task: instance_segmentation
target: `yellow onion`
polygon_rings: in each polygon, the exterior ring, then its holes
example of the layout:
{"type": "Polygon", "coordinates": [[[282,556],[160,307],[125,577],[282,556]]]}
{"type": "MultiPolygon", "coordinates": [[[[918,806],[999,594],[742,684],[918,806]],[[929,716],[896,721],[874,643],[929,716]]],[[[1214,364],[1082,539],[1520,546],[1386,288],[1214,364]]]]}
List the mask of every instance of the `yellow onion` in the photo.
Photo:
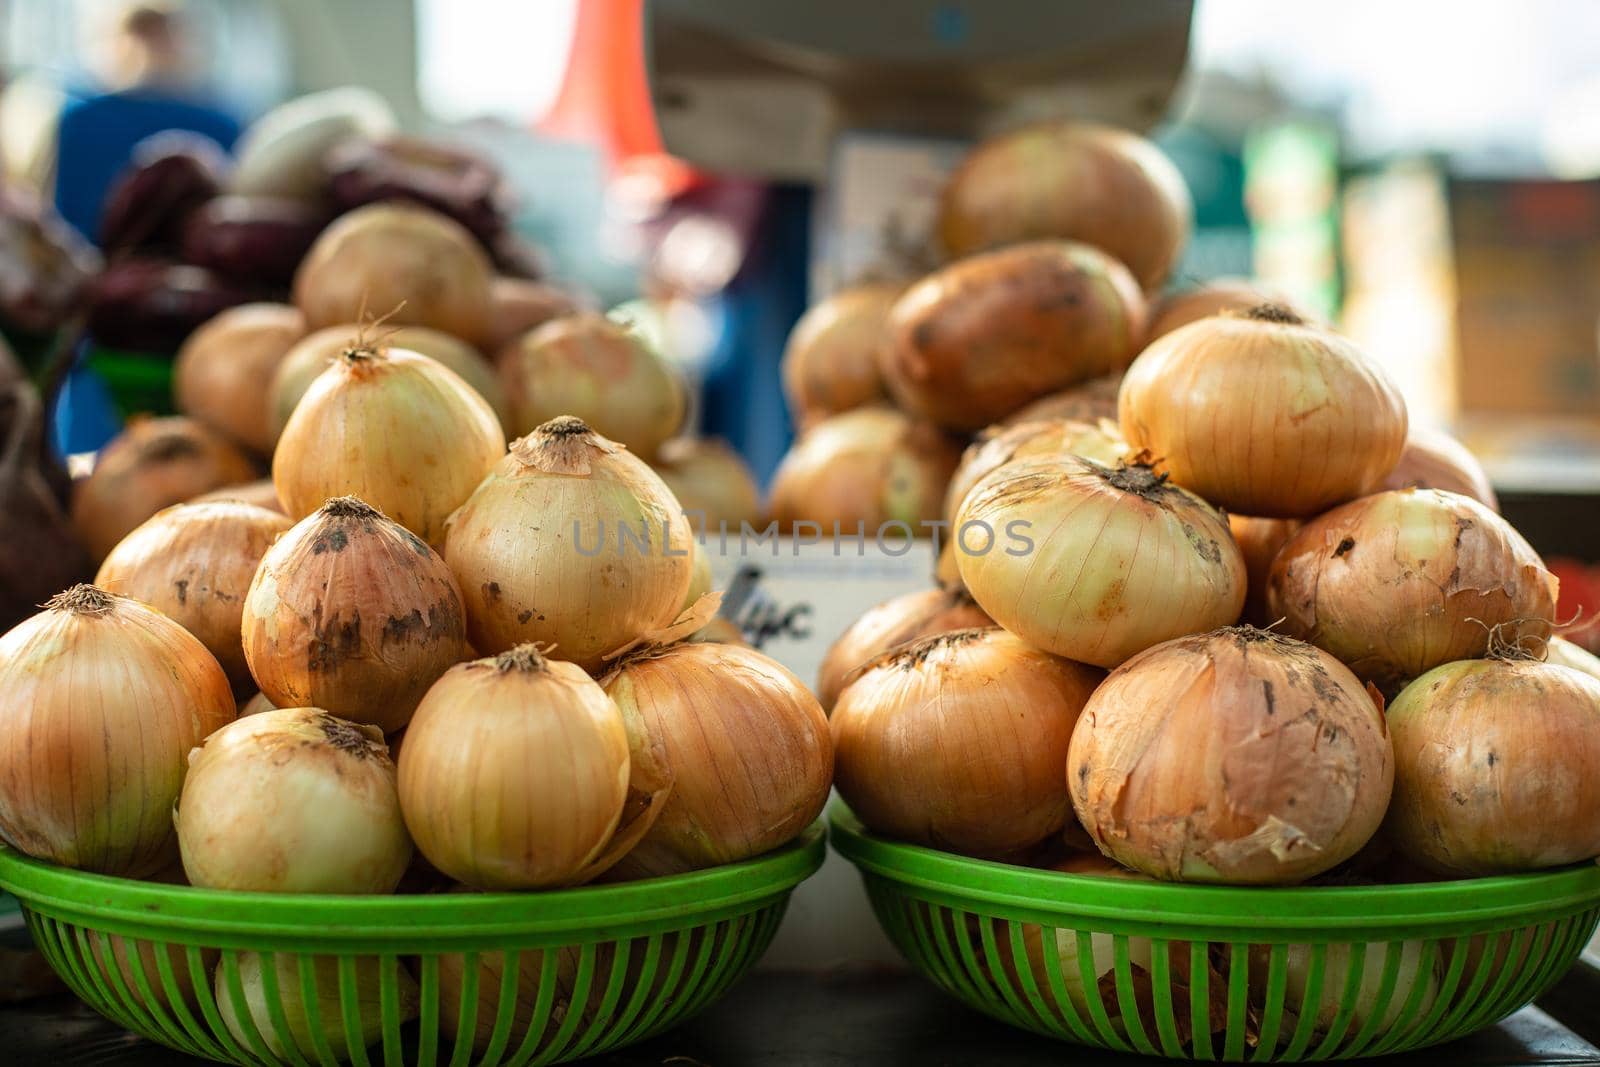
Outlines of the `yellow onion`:
{"type": "Polygon", "coordinates": [[[172,862],[176,843],[170,811],[180,792],[189,750],[236,715],[227,676],[206,648],[183,628],[149,606],[81,584],[53,597],[42,611],[0,637],[0,837],[28,855],[83,870],[135,878],[150,874],[172,862]]]}
{"type": "Polygon", "coordinates": [[[707,622],[699,629],[684,640],[693,643],[706,643],[723,644],[750,647],[737,623],[726,617],[718,615],[707,622]]]}
{"type": "Polygon", "coordinates": [[[1073,726],[1102,673],[1045,653],[998,629],[967,629],[929,637],[886,654],[843,689],[831,713],[837,790],[864,824],[876,832],[918,844],[981,857],[1005,858],[1060,833],[1072,814],[1063,771],[1073,726]]]}
{"type": "MultiPolygon", "coordinates": [[[[237,953],[237,969],[249,1022],[280,1063],[295,1054],[321,1063],[317,1039],[323,1040],[336,1061],[348,1061],[353,1051],[346,1028],[346,1008],[341,993],[340,957],[321,955],[311,957],[317,1027],[312,1027],[311,1010],[304,997],[299,956],[289,951],[270,954],[276,997],[268,997],[264,976],[267,965],[260,953],[241,951],[237,953]],[[274,1021],[273,1003],[281,1006],[286,1032],[280,1032],[274,1021]]],[[[394,957],[358,956],[353,958],[354,1004],[349,1007],[358,1022],[357,1035],[363,1049],[383,1037],[383,996],[384,970],[391,971],[399,1025],[418,1018],[421,996],[416,982],[394,957]]],[[[222,1020],[235,1041],[252,1049],[245,1023],[235,1006],[225,963],[216,968],[215,995],[222,1020]]]]}
{"type": "Polygon", "coordinates": [[[741,456],[720,439],[683,438],[667,441],[659,450],[652,467],[673,493],[696,532],[721,529],[723,524],[732,532],[740,531],[742,523],[757,524],[762,514],[760,492],[752,472],[741,456]]]}
{"type": "Polygon", "coordinates": [[[188,774],[174,815],[186,877],[193,886],[255,892],[358,894],[393,892],[413,855],[396,790],[395,770],[381,732],[375,727],[347,722],[317,708],[295,707],[244,716],[210,736],[190,754],[188,774]]]}
{"type": "Polygon", "coordinates": [[[272,480],[268,478],[245,483],[225,486],[199,494],[191,498],[187,503],[206,503],[218,501],[229,501],[253,505],[268,510],[283,514],[283,509],[272,480]]]}
{"type": "Polygon", "coordinates": [[[135,419],[98,454],[93,471],[74,487],[71,514],[74,527],[96,560],[104,557],[122,538],[161,509],[217,488],[252,481],[259,475],[255,465],[238,449],[191,418],[179,417],[135,419]]]}
{"type": "Polygon", "coordinates": [[[413,838],[427,861],[453,879],[483,890],[535,889],[583,883],[600,872],[621,817],[629,783],[629,744],[621,713],[596,682],[575,664],[546,660],[532,644],[452,668],[428,692],[407,729],[399,770],[400,802],[413,838]]]}
{"type": "Polygon", "coordinates": [[[198,328],[181,346],[173,364],[173,392],[177,407],[217,432],[262,456],[271,453],[276,436],[263,403],[279,363],[307,330],[299,310],[282,304],[254,303],[227,309],[198,328]]]}
{"type": "Polygon", "coordinates": [[[727,644],[682,642],[661,647],[649,643],[618,660],[600,682],[622,713],[629,739],[633,792],[647,795],[671,787],[653,825],[612,871],[613,877],[632,878],[673,874],[735,862],[771,851],[798,836],[820,814],[833,780],[833,753],[826,719],[814,696],[790,671],[753,649],[727,644]]]}
{"type": "Polygon", "coordinates": [[[166,614],[200,640],[223,667],[236,691],[249,691],[251,681],[240,638],[245,596],[263,556],[276,538],[293,525],[283,514],[235,501],[177,504],[156,514],[118,543],[101,565],[94,581],[101,587],[139,600],[166,614]]]}
{"type": "Polygon", "coordinates": [[[1022,407],[1002,421],[999,425],[1008,426],[1029,422],[1069,419],[1098,424],[1101,419],[1117,420],[1118,415],[1117,404],[1122,378],[1121,372],[1100,376],[1056,392],[1050,393],[1022,407]]]}
{"type": "Polygon", "coordinates": [[[1489,628],[1507,622],[1513,631],[1508,640],[1533,643],[1535,652],[1549,634],[1558,584],[1535,552],[1503,518],[1469,497],[1435,490],[1395,490],[1361,498],[1308,522],[1277,552],[1268,582],[1268,615],[1284,620],[1283,631],[1326,649],[1362,677],[1390,690],[1444,662],[1482,656],[1488,648],[1489,628]]]}
{"type": "Polygon", "coordinates": [[[1277,553],[1301,526],[1299,520],[1228,515],[1229,527],[1245,561],[1247,576],[1247,593],[1241,619],[1248,624],[1265,627],[1275,622],[1268,605],[1267,588],[1271,567],[1277,553]]]}
{"type": "Polygon", "coordinates": [[[1144,350],[1125,375],[1119,399],[1121,430],[1132,447],[1149,450],[1177,482],[1220,507],[1243,514],[1287,518],[1305,518],[1375,489],[1397,464],[1408,428],[1404,401],[1385,371],[1347,340],[1274,305],[1264,305],[1242,316],[1203,319],[1166,335],[1144,350]]]}
{"type": "Polygon", "coordinates": [[[967,494],[954,532],[955,558],[962,579],[977,602],[996,622],[1039,648],[1085,663],[1109,668],[1162,641],[1236,622],[1246,594],[1246,565],[1223,517],[1206,503],[1139,463],[1110,468],[1071,454],[1021,459],[991,472],[967,494]]]}
{"type": "Polygon", "coordinates": [[[1600,680],[1600,657],[1569,640],[1558,636],[1551,636],[1546,645],[1546,662],[1570,668],[1600,680]]]}
{"type": "MultiPolygon", "coordinates": [[[[509,1048],[516,1049],[533,1023],[541,997],[547,998],[549,1016],[544,1033],[530,1047],[541,1050],[556,1033],[572,1007],[580,961],[579,949],[565,945],[557,949],[524,949],[516,954],[514,1003],[511,1012],[509,1048]],[[554,989],[548,992],[543,989],[546,952],[555,952],[551,979],[554,989]]],[[[477,987],[472,1028],[473,1052],[482,1054],[491,1043],[500,1007],[507,963],[506,951],[483,952],[476,956],[477,987]]],[[[445,1038],[457,1041],[461,1032],[461,1014],[467,1005],[464,1000],[467,959],[462,953],[441,953],[437,960],[440,1004],[439,1027],[445,1038]]],[[[596,963],[589,985],[590,1011],[597,1007],[614,966],[615,952],[609,942],[596,945],[596,963]]],[[[657,974],[663,974],[669,957],[663,952],[657,974]]]]}
{"type": "Polygon", "coordinates": [[[448,566],[428,545],[357,498],[334,498],[286,533],[267,551],[248,590],[242,621],[242,642],[251,673],[268,699],[278,707],[320,707],[351,721],[376,725],[385,733],[403,728],[429,686],[461,658],[464,639],[463,599],[448,566]]]}
{"type": "Polygon", "coordinates": [[[1153,307],[1147,343],[1190,323],[1205,318],[1228,313],[1242,314],[1264,304],[1273,304],[1292,310],[1303,318],[1307,317],[1280,293],[1252,279],[1223,277],[1172,293],[1161,300],[1153,307]]]}
{"type": "Polygon", "coordinates": [[[1156,290],[1177,263],[1192,226],[1193,205],[1181,174],[1162,151],[1143,137],[1112,127],[1080,122],[1040,122],[985,141],[969,153],[952,174],[944,190],[937,226],[944,247],[954,255],[1042,237],[1066,237],[1099,247],[1126,263],[1146,290],[1156,290]]]}
{"type": "Polygon", "coordinates": [[[811,307],[795,324],[787,341],[781,364],[782,384],[790,410],[799,426],[852,409],[888,401],[878,366],[877,349],[884,333],[888,313],[905,286],[898,283],[864,283],[841,290],[811,307]]]}
{"type": "Polygon", "coordinates": [[[1485,471],[1474,455],[1462,443],[1442,431],[1412,426],[1409,432],[1398,463],[1381,484],[1382,489],[1422,488],[1444,490],[1473,498],[1493,511],[1499,511],[1497,497],[1485,471]]]}
{"type": "Polygon", "coordinates": [[[492,280],[490,290],[490,319],[485,348],[492,352],[499,352],[526,333],[555,318],[576,314],[582,310],[580,303],[570,294],[550,284],[513,277],[497,276],[492,280]]]}
{"type": "Polygon", "coordinates": [[[334,496],[358,496],[432,545],[443,540],[445,520],[471,493],[505,451],[505,436],[490,406],[458,376],[430,358],[409,351],[360,345],[346,349],[314,382],[291,415],[274,454],[273,479],[285,509],[292,518],[303,518],[334,496]]]}
{"type": "Polygon", "coordinates": [[[443,552],[463,591],[472,645],[490,655],[529,641],[551,644],[550,655],[593,670],[606,653],[670,622],[678,612],[691,581],[690,530],[667,486],[640,460],[573,417],[556,418],[513,444],[510,452],[452,517],[443,552]]]}
{"type": "MultiPolygon", "coordinates": [[[[111,976],[115,970],[130,997],[140,1008],[159,1015],[159,1009],[173,1010],[175,1006],[161,978],[159,954],[165,954],[178,1000],[193,1011],[198,1009],[196,973],[190,969],[186,946],[171,942],[159,945],[143,939],[130,939],[108,933],[109,955],[95,935],[87,938],[94,963],[109,990],[116,990],[117,979],[111,976]],[[152,994],[147,998],[139,987],[140,971],[152,994]]],[[[202,948],[198,982],[207,983],[220,954],[217,949],[202,948]]]]}
{"type": "Polygon", "coordinates": [[[1395,765],[1381,707],[1347,668],[1317,648],[1267,631],[1239,626],[1180,638],[1150,649],[1112,673],[1088,702],[1073,734],[1066,769],[1077,817],[1102,851],[1124,865],[1169,880],[1239,884],[1289,884],[1316,876],[1356,854],[1377,831],[1389,802],[1395,765]]]}
{"type": "Polygon", "coordinates": [[[681,430],[687,414],[688,392],[677,370],[633,331],[598,314],[583,313],[556,319],[521,336],[498,354],[497,361],[507,399],[509,433],[527,434],[549,420],[564,415],[579,417],[600,434],[619,443],[648,462],[662,444],[681,430]]]}
{"type": "Polygon", "coordinates": [[[711,570],[709,547],[700,545],[696,540],[691,539],[689,546],[692,562],[691,579],[683,601],[680,606],[680,610],[686,610],[703,596],[712,591],[713,578],[711,570]]]}
{"type": "Polygon", "coordinates": [[[1548,662],[1494,658],[1446,663],[1417,678],[1398,695],[1388,710],[1395,755],[1395,790],[1385,830],[1400,851],[1438,873],[1463,878],[1560,866],[1600,856],[1600,697],[1600,679],[1548,662]]]}
{"type": "MultiPolygon", "coordinates": [[[[1352,943],[1337,940],[1323,945],[1321,991],[1313,1007],[1312,1035],[1321,1038],[1331,1032],[1341,1016],[1347,1019],[1340,1036],[1355,1036],[1365,1029],[1377,1014],[1376,1033],[1390,1033],[1413,996],[1418,997],[1412,1019],[1426,1018],[1436,1004],[1444,971],[1444,957],[1436,952],[1428,962],[1428,941],[1413,938],[1402,942],[1367,942],[1353,996],[1348,992],[1354,966],[1352,943]],[[1391,952],[1398,953],[1389,998],[1378,1014],[1391,952]],[[1423,987],[1420,994],[1413,993],[1418,984],[1423,987]]],[[[1296,1031],[1301,1016],[1305,1013],[1316,949],[1307,944],[1289,944],[1284,959],[1285,993],[1283,1003],[1286,1011],[1279,1038],[1286,1043],[1296,1031]]],[[[1250,946],[1248,967],[1254,1004],[1260,1006],[1265,1002],[1270,976],[1271,947],[1259,944],[1250,946]]],[[[1469,981],[1472,970],[1467,970],[1463,982],[1469,981]]]]}
{"type": "Polygon", "coordinates": [[[863,408],[827,418],[811,427],[795,442],[778,467],[771,488],[770,513],[783,529],[792,530],[797,522],[817,523],[823,536],[833,535],[835,523],[844,534],[855,534],[861,527],[871,539],[884,524],[903,524],[914,535],[926,533],[921,524],[937,521],[951,474],[960,458],[958,443],[934,427],[887,408],[863,408]]]}
{"type": "Polygon", "coordinates": [[[1115,424],[1108,422],[1098,425],[1067,418],[991,428],[983,433],[966,450],[949,484],[945,499],[945,517],[954,529],[961,504],[974,485],[992,471],[1012,461],[1034,456],[1068,453],[1080,455],[1105,465],[1114,466],[1128,456],[1127,446],[1115,424]]]}
{"type": "Polygon", "coordinates": [[[384,201],[347,212],[321,233],[299,266],[293,282],[294,301],[312,329],[362,320],[366,311],[386,312],[392,324],[428,326],[471,342],[488,340],[492,267],[480,245],[466,229],[443,215],[406,203],[384,201]]]}
{"type": "MultiPolygon", "coordinates": [[[[295,409],[314,381],[349,348],[360,347],[358,340],[367,328],[353,324],[329,326],[310,334],[294,344],[277,367],[266,391],[268,417],[275,442],[295,409]]],[[[380,330],[383,344],[392,350],[404,350],[429,357],[454,372],[500,416],[504,413],[504,393],[493,365],[474,346],[441,331],[419,326],[403,326],[380,330]]]]}
{"type": "Polygon", "coordinates": [[[1046,241],[1014,246],[964,259],[932,273],[905,291],[891,310],[879,350],[879,369],[891,395],[903,409],[954,430],[976,430],[1004,418],[1031,401],[1080,382],[1123,369],[1133,358],[1144,335],[1146,308],[1137,284],[1124,266],[1094,248],[1070,242],[1046,241]]]}
{"type": "Polygon", "coordinates": [[[830,646],[819,668],[817,694],[824,709],[832,709],[839,695],[859,670],[893,649],[920,639],[956,630],[989,627],[995,625],[963,588],[957,586],[917,591],[897,596],[868,610],[847,628],[830,646]]]}

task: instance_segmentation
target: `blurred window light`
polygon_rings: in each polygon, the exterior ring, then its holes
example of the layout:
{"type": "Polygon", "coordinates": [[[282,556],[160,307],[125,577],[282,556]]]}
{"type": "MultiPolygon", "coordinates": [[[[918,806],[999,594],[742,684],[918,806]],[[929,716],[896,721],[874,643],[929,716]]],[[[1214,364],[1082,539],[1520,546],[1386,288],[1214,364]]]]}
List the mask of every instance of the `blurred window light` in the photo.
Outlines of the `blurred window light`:
{"type": "Polygon", "coordinates": [[[579,0],[538,0],[514,2],[503,0],[416,0],[419,83],[422,104],[433,119],[449,122],[493,117],[524,125],[539,120],[554,102],[564,77],[579,0]]]}

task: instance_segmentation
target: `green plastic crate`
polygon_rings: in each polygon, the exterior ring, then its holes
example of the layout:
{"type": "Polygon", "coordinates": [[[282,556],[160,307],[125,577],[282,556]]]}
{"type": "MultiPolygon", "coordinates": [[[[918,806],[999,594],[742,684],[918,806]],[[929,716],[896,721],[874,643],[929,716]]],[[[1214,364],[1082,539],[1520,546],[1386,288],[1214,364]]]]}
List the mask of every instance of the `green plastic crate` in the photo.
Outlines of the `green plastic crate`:
{"type": "Polygon", "coordinates": [[[68,870],[0,847],[0,885],[20,899],[34,942],[73,991],[96,1010],[136,1033],[185,1053],[233,1064],[547,1064],[564,1062],[631,1044],[675,1025],[708,1006],[749,969],[771,943],[793,888],[819,868],[826,837],[820,821],[791,845],[751,861],[680,876],[551,892],[350,897],[232,893],[111,878],[68,870]],[[493,1024],[477,1018],[484,961],[500,963],[493,1024]],[[460,964],[459,998],[443,996],[441,958],[460,964]],[[283,982],[297,983],[305,1010],[296,1017],[286,1010],[283,982]],[[315,1009],[318,991],[338,997],[338,1016],[323,1019],[315,1009]],[[243,976],[261,975],[255,1015],[249,1011],[243,976]],[[415,1022],[401,1019],[414,982],[419,1011],[415,1022]],[[223,1012],[242,1020],[243,1042],[230,1033],[223,1012]]]}
{"type": "Polygon", "coordinates": [[[1207,887],[1079,876],[985,862],[882,839],[869,833],[841,802],[830,810],[834,847],[859,868],[881,926],[910,963],[946,992],[1004,1023],[1082,1045],[1192,1060],[1288,1062],[1390,1054],[1444,1042],[1494,1024],[1542,995],[1571,967],[1600,922],[1600,869],[1593,864],[1536,874],[1401,886],[1258,888],[1207,887]]]}

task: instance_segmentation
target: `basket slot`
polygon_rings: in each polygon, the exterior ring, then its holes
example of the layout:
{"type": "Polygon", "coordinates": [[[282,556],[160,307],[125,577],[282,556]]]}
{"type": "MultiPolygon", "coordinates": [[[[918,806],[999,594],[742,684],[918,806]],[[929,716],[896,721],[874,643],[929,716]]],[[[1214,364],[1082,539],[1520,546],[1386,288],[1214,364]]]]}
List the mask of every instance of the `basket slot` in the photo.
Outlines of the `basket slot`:
{"type": "Polygon", "coordinates": [[[1198,941],[1189,942],[1190,994],[1190,1017],[1194,1060],[1207,1061],[1215,1059],[1209,1026],[1210,976],[1208,944],[1198,941]]]}
{"type": "MultiPolygon", "coordinates": [[[[1114,987],[1117,995],[1120,1020],[1134,1048],[1145,1055],[1155,1055],[1155,1048],[1147,1037],[1143,1020],[1140,999],[1135,991],[1129,952],[1129,939],[1124,935],[1113,936],[1112,945],[1114,987]]],[[[1147,947],[1148,940],[1140,939],[1147,947]]]]}
{"type": "Polygon", "coordinates": [[[951,913],[926,901],[920,901],[920,909],[926,920],[926,929],[931,932],[932,942],[943,964],[943,970],[952,988],[958,995],[971,1000],[979,1000],[979,990],[959,962],[959,955],[952,944],[946,923],[951,913]]]}
{"type": "Polygon", "coordinates": [[[994,922],[1003,922],[1006,928],[1011,954],[1010,958],[1023,994],[1044,1028],[1049,1032],[1060,1035],[1064,1029],[1069,1029],[1062,1018],[1059,1001],[1051,1001],[1049,1007],[1036,982],[1034,969],[1029,960],[1025,943],[1025,929],[1030,929],[1038,936],[1042,936],[1039,926],[1029,926],[1019,922],[995,919],[994,922]]]}
{"type": "MultiPolygon", "coordinates": [[[[303,1022],[313,1050],[321,1064],[338,1063],[337,1058],[328,1040],[328,1030],[334,1020],[323,1018],[322,1007],[318,995],[320,991],[316,957],[306,953],[295,954],[303,1022]]],[[[275,969],[270,956],[262,954],[262,968],[264,976],[275,969]]],[[[282,1032],[287,1046],[293,1047],[292,1034],[282,1032]]],[[[350,1042],[349,1035],[344,1034],[347,1049],[360,1042],[350,1042]]],[[[336,988],[343,983],[335,975],[336,988]]]]}
{"type": "MultiPolygon", "coordinates": [[[[287,1059],[298,1067],[306,1062],[299,1049],[299,1043],[284,1010],[284,990],[280,988],[277,971],[277,957],[270,952],[258,955],[262,997],[267,1011],[267,1018],[287,1059]]],[[[303,1004],[312,1005],[316,999],[314,981],[309,995],[305,988],[306,958],[300,957],[295,981],[303,1004]]],[[[315,1007],[310,1007],[302,1013],[307,1025],[313,1028],[311,1032],[314,1041],[321,1036],[321,1028],[315,1024],[315,1007]]],[[[325,1062],[333,1053],[320,1054],[325,1062]]],[[[250,1012],[254,1026],[254,1013],[250,1012]]]]}
{"type": "Polygon", "coordinates": [[[1261,1009],[1262,1021],[1257,1047],[1250,1060],[1256,1063],[1271,1061],[1275,1056],[1286,1006],[1288,944],[1277,943],[1270,946],[1267,955],[1267,967],[1264,996],[1261,1009]]]}
{"type": "MultiPolygon", "coordinates": [[[[1329,989],[1338,988],[1339,995],[1333,1020],[1327,1025],[1321,1041],[1310,1054],[1311,1059],[1327,1059],[1341,1048],[1355,1013],[1364,976],[1367,942],[1355,942],[1347,945],[1347,951],[1338,952],[1343,958],[1343,969],[1330,964],[1327,985],[1329,989]]],[[[1314,1019],[1321,1019],[1321,1000],[1312,1009],[1314,1019]]],[[[1325,946],[1332,955],[1331,946],[1325,946]]]]}
{"type": "MultiPolygon", "coordinates": [[[[498,985],[497,1004],[488,1042],[483,1051],[482,1063],[500,1063],[516,1027],[516,1022],[523,955],[522,951],[508,949],[501,954],[501,972],[498,985]]],[[[465,1018],[457,1035],[466,1033],[465,1018]]],[[[474,965],[469,962],[468,967],[475,970],[474,965]]]]}
{"type": "Polygon", "coordinates": [[[1002,958],[994,931],[996,923],[1003,923],[1008,928],[1013,925],[1002,920],[979,916],[971,916],[969,921],[977,923],[983,962],[994,986],[1011,1012],[1015,1024],[1037,1031],[1041,1029],[1041,1022],[1030,1014],[1022,998],[1013,984],[1013,980],[1020,977],[1014,968],[1008,968],[1007,961],[1002,958]]]}
{"type": "Polygon", "coordinates": [[[1392,1051],[1403,1043],[1409,1045],[1434,1013],[1434,1006],[1442,998],[1442,953],[1439,941],[1431,939],[1421,942],[1420,956],[1414,977],[1397,1016],[1379,1031],[1378,1040],[1370,1047],[1363,1050],[1368,1055],[1380,1055],[1392,1051]]]}
{"type": "Polygon", "coordinates": [[[226,1010],[228,1019],[235,1025],[226,1027],[225,1032],[233,1033],[235,1029],[244,1037],[238,1055],[247,1061],[253,1059],[268,1063],[279,1063],[269,1048],[253,1017],[244,990],[240,972],[240,952],[230,950],[223,953],[219,966],[218,992],[219,996],[219,1010],[226,1010]]]}
{"type": "Polygon", "coordinates": [[[1076,966],[1079,947],[1075,931],[1039,926],[1040,951],[1043,961],[1047,986],[1056,1005],[1061,1008],[1075,1039],[1084,1044],[1094,1045],[1100,1042],[1091,1029],[1091,1014],[1089,1001],[1080,986],[1077,997],[1067,985],[1067,973],[1062,960],[1062,936],[1072,937],[1074,960],[1073,983],[1081,983],[1080,972],[1076,966]]]}
{"type": "Polygon", "coordinates": [[[675,1011],[670,1007],[664,1015],[667,1020],[684,1017],[699,1011],[715,991],[714,977],[715,971],[712,967],[712,960],[716,953],[716,946],[719,940],[725,940],[732,927],[733,920],[725,920],[704,931],[684,993],[684,999],[675,1011]]]}
{"type": "MultiPolygon", "coordinates": [[[[460,994],[454,1009],[456,1013],[455,1040],[450,1061],[450,1067],[463,1067],[471,1058],[476,1032],[476,1015],[479,997],[480,955],[476,952],[467,952],[462,959],[462,973],[460,994]]],[[[440,1011],[452,1011],[452,1005],[441,1003],[440,1011]]],[[[507,960],[505,970],[509,971],[511,967],[507,960]]]]}
{"type": "Polygon", "coordinates": [[[398,976],[401,966],[399,959],[392,955],[380,956],[379,993],[379,1008],[384,1060],[386,1067],[401,1067],[403,1056],[400,1032],[401,1027],[398,976]]]}
{"type": "Polygon", "coordinates": [[[630,944],[624,941],[616,944],[612,950],[605,985],[600,991],[600,1000],[593,1012],[592,1020],[571,1051],[575,1057],[586,1057],[597,1052],[610,1032],[613,1015],[626,977],[630,944]]]}
{"type": "Polygon", "coordinates": [[[1316,1015],[1322,998],[1327,968],[1327,944],[1318,943],[1310,946],[1305,975],[1305,986],[1296,1011],[1297,1024],[1281,1057],[1285,1060],[1297,1060],[1303,1058],[1315,1032],[1316,1015]]]}
{"type": "Polygon", "coordinates": [[[164,990],[168,991],[170,1007],[186,1038],[178,1047],[193,1055],[214,1057],[215,1042],[201,1026],[189,1004],[192,996],[197,999],[200,988],[209,985],[212,979],[201,950],[184,946],[174,942],[162,943],[155,955],[157,972],[164,990]],[[169,996],[175,991],[182,993],[173,953],[179,954],[176,962],[183,965],[185,974],[189,979],[189,995],[169,996]]]}
{"type": "Polygon", "coordinates": [[[1469,969],[1463,975],[1464,984],[1441,1021],[1436,1037],[1443,1039],[1467,1033],[1472,1018],[1477,1015],[1486,989],[1495,970],[1496,957],[1508,934],[1494,933],[1457,940],[1458,949],[1463,955],[1463,961],[1469,969]],[[1466,958],[1474,952],[1479,953],[1475,964],[1466,958]]]}
{"type": "Polygon", "coordinates": [[[433,952],[421,955],[418,978],[420,994],[419,1036],[418,1045],[418,1067],[436,1067],[439,1045],[439,956],[433,952]]]}
{"type": "MultiPolygon", "coordinates": [[[[682,979],[690,948],[690,936],[680,935],[673,938],[672,954],[664,977],[661,983],[659,994],[629,1039],[636,1040],[654,1032],[672,1017],[667,1011],[667,1006],[682,994],[682,979]]],[[[652,935],[658,939],[664,935],[652,935]]]]}
{"type": "Polygon", "coordinates": [[[619,1044],[633,1041],[641,1012],[646,1002],[650,999],[661,958],[662,936],[657,934],[644,939],[635,939],[633,944],[644,943],[644,953],[632,994],[616,1021],[616,1031],[619,1036],[619,1044]]]}
{"type": "MultiPolygon", "coordinates": [[[[584,1008],[589,1002],[596,966],[596,946],[592,943],[586,943],[578,948],[576,973],[573,979],[571,996],[563,1019],[549,1045],[535,1062],[547,1063],[559,1058],[566,1058],[570,1052],[570,1045],[582,1020],[584,1008]]],[[[559,952],[546,952],[547,959],[557,959],[559,952]]],[[[550,991],[552,996],[556,993],[553,987],[550,991]]],[[[541,996],[546,992],[541,988],[541,996]]]]}
{"type": "Polygon", "coordinates": [[[79,927],[75,930],[80,946],[87,949],[82,958],[99,980],[98,986],[109,991],[107,1006],[112,1007],[129,1028],[152,1037],[165,1034],[167,1029],[160,1020],[160,1010],[144,977],[142,961],[130,964],[129,969],[134,972],[134,982],[130,985],[122,967],[116,959],[111,935],[103,931],[79,927]],[[135,992],[135,987],[141,987],[143,992],[135,992]]]}
{"type": "Polygon", "coordinates": [[[1151,964],[1152,1012],[1163,1056],[1180,1058],[1184,1056],[1184,1041],[1180,1033],[1179,1019],[1173,997],[1171,966],[1172,953],[1184,951],[1180,943],[1160,939],[1152,942],[1151,964]]]}
{"type": "MultiPolygon", "coordinates": [[[[1243,1060],[1250,1037],[1249,984],[1249,944],[1234,942],[1228,948],[1229,971],[1223,1059],[1233,1062],[1243,1060]]],[[[1195,1026],[1210,1029],[1211,1023],[1208,1014],[1195,1021],[1195,1026]]]]}

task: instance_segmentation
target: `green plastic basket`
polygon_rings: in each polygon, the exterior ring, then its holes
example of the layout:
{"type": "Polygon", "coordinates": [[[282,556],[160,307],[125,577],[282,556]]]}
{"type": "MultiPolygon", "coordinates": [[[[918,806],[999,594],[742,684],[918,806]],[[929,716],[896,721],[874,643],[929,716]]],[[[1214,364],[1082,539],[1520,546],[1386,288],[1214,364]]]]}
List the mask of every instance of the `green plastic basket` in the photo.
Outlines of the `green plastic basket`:
{"type": "Polygon", "coordinates": [[[1181,1059],[1282,1062],[1381,1055],[1444,1042],[1493,1024],[1540,996],[1572,965],[1600,922],[1600,868],[1591,865],[1538,874],[1403,886],[1256,888],[1204,887],[1068,875],[980,861],[876,838],[841,803],[830,809],[834,847],[859,868],[880,924],[909,962],[947,992],[1006,1024],[1084,1045],[1181,1059]]]}
{"type": "Polygon", "coordinates": [[[37,946],[72,990],[98,1012],[151,1040],[195,1056],[236,1064],[548,1064],[573,1060],[642,1040],[704,1009],[749,969],[771,943],[793,888],[819,868],[826,838],[820,821],[792,844],[752,861],[670,878],[551,892],[369,897],[299,896],[212,891],[81,874],[0,848],[0,884],[18,896],[37,946]]]}

